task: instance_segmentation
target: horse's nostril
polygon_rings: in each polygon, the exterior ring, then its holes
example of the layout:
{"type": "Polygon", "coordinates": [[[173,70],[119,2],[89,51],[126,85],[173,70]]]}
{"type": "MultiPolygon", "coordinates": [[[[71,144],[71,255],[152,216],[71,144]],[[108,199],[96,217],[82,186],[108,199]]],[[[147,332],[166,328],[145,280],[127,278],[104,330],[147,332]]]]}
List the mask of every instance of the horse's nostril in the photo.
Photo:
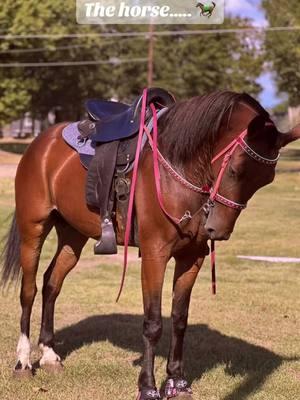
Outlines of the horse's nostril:
{"type": "Polygon", "coordinates": [[[212,228],[206,228],[207,233],[208,233],[210,238],[213,238],[214,234],[215,234],[215,230],[212,228]]]}

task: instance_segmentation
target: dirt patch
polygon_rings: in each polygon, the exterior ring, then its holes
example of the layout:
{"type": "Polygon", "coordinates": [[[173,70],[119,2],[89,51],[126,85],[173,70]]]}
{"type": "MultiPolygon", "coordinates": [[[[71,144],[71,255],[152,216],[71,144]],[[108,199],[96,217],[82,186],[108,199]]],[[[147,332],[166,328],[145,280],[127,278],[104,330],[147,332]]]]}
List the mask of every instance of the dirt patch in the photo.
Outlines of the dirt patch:
{"type": "Polygon", "coordinates": [[[3,164],[18,164],[21,158],[21,155],[12,153],[11,152],[7,152],[0,149],[0,165],[3,164]]]}
{"type": "Polygon", "coordinates": [[[4,164],[0,163],[0,178],[14,178],[16,174],[17,166],[17,164],[4,164]]]}
{"type": "Polygon", "coordinates": [[[0,150],[0,178],[14,178],[16,173],[17,166],[21,158],[21,156],[17,154],[6,152],[2,150],[0,150]]]}
{"type": "Polygon", "coordinates": [[[8,164],[1,164],[0,167],[0,178],[14,178],[16,174],[17,166],[18,165],[8,164]]]}

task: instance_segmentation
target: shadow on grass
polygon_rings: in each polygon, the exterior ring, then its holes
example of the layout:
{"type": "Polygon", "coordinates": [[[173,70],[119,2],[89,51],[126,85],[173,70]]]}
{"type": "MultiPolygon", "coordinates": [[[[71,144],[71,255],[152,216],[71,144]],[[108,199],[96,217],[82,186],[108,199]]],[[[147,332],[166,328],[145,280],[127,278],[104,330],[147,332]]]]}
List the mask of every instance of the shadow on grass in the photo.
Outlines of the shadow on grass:
{"type": "MultiPolygon", "coordinates": [[[[239,375],[244,378],[241,384],[231,393],[221,400],[245,400],[249,394],[257,391],[265,381],[281,364],[286,359],[262,347],[253,345],[237,338],[226,336],[216,330],[212,330],[206,325],[198,325],[190,325],[187,331],[185,356],[186,374],[188,379],[192,381],[200,378],[203,373],[220,365],[224,365],[225,373],[234,376],[239,375]]],[[[57,332],[56,336],[57,344],[56,349],[63,359],[73,351],[93,342],[108,341],[114,345],[138,353],[142,354],[142,340],[141,329],[143,321],[143,316],[127,314],[111,314],[113,315],[96,316],[90,317],[78,323],[57,332]]],[[[157,350],[157,355],[167,358],[169,343],[170,319],[164,318],[164,333],[157,350]]],[[[141,364],[141,355],[133,364],[141,364]]]]}

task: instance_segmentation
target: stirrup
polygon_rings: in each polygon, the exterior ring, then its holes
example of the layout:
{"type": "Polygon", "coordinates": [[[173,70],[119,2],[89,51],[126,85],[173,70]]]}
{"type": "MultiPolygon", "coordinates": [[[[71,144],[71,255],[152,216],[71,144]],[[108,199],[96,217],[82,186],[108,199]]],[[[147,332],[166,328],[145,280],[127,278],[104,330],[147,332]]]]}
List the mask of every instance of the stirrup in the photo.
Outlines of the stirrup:
{"type": "Polygon", "coordinates": [[[97,255],[108,255],[117,254],[117,246],[115,233],[112,221],[107,217],[106,216],[101,225],[102,231],[102,235],[100,240],[95,244],[94,249],[94,254],[97,255]]]}

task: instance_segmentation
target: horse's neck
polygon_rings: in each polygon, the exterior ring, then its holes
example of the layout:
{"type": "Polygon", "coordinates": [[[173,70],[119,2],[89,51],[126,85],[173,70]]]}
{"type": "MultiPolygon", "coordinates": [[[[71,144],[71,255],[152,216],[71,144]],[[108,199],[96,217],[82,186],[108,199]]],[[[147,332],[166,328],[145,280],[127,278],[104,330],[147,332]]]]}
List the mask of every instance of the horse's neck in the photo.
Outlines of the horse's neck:
{"type": "MultiPolygon", "coordinates": [[[[247,128],[250,122],[257,114],[257,112],[251,108],[248,104],[241,102],[233,107],[225,118],[220,128],[217,141],[214,146],[212,156],[213,157],[221,151],[241,133],[247,128]]],[[[188,180],[197,186],[212,184],[214,178],[212,169],[211,168],[211,159],[204,156],[204,149],[199,149],[199,153],[196,158],[183,167],[184,173],[188,180]]],[[[216,164],[215,168],[219,168],[219,164],[223,161],[221,159],[216,164]]]]}

